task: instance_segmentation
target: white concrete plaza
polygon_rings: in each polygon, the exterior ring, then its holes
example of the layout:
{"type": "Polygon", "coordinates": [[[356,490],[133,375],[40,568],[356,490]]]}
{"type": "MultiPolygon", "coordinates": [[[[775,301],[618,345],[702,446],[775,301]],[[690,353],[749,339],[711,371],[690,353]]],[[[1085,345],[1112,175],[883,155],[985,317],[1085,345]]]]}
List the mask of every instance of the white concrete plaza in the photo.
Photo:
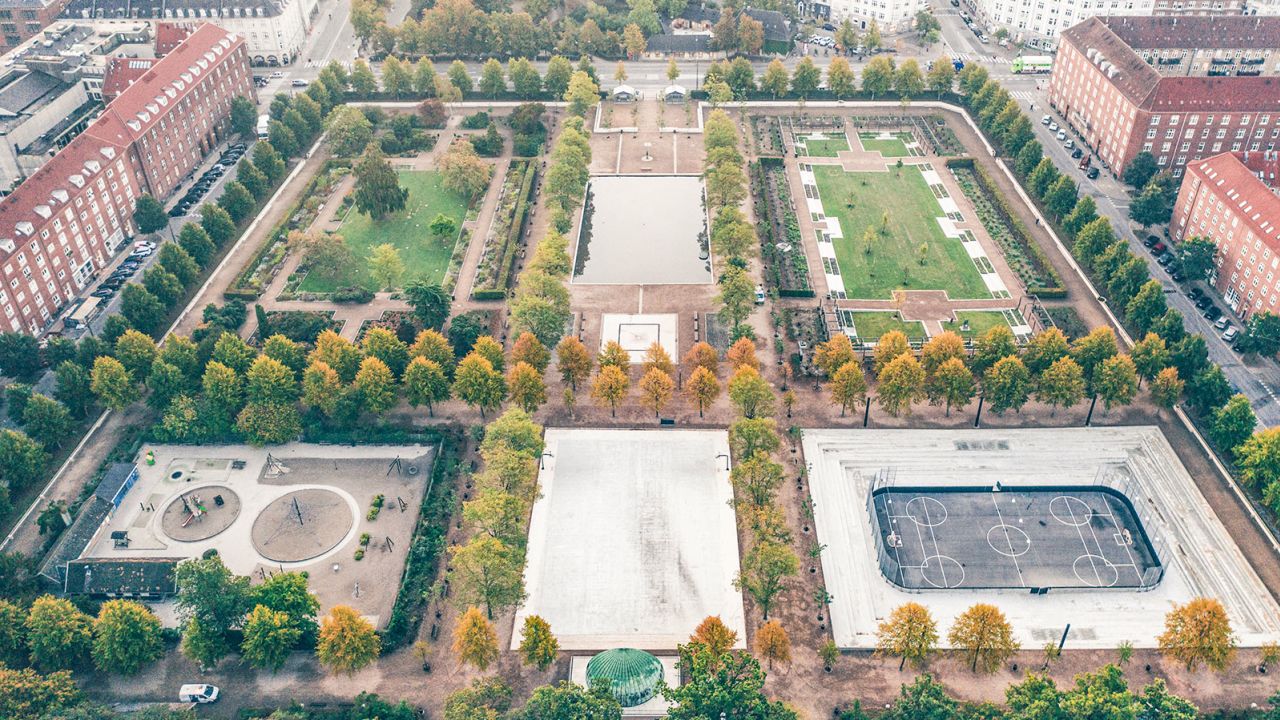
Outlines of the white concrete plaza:
{"type": "Polygon", "coordinates": [[[678,314],[622,314],[606,313],[601,315],[601,351],[609,341],[616,341],[624,350],[628,351],[632,363],[642,363],[646,353],[652,344],[657,343],[674,359],[679,358],[678,335],[678,314]]]}
{"type": "Polygon", "coordinates": [[[955,617],[977,601],[995,604],[1006,614],[1023,648],[1036,648],[1058,639],[1069,622],[1068,648],[1113,648],[1124,640],[1138,647],[1154,647],[1169,609],[1196,596],[1214,597],[1223,602],[1242,647],[1280,640],[1280,610],[1157,427],[925,430],[805,430],[803,443],[810,479],[818,540],[827,546],[822,558],[825,581],[834,599],[831,614],[835,643],[844,648],[874,648],[876,627],[898,606],[908,601],[926,605],[938,623],[943,640],[955,617]],[[911,592],[889,582],[881,572],[867,501],[872,487],[991,487],[998,483],[1006,487],[1089,486],[1103,484],[1123,492],[1132,502],[1166,569],[1162,581],[1152,589],[1055,589],[1037,596],[1026,589],[942,589],[911,592]]]}
{"type": "MultiPolygon", "coordinates": [[[[528,598],[515,617],[515,628],[521,627],[526,616],[539,615],[549,622],[563,650],[587,650],[632,647],[653,651],[670,650],[683,643],[706,615],[717,615],[745,641],[743,599],[732,583],[739,570],[737,534],[727,467],[728,439],[725,431],[547,429],[545,437],[547,457],[539,477],[541,495],[533,509],[525,574],[528,598]]],[[[518,630],[512,637],[513,648],[521,641],[518,630]]]]}

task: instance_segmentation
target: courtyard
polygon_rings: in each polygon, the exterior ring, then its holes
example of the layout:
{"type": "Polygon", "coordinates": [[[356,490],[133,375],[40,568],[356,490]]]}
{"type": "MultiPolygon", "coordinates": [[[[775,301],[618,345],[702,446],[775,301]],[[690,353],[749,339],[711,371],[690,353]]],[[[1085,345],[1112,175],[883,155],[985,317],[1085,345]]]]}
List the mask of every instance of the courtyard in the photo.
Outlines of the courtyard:
{"type": "Polygon", "coordinates": [[[436,171],[400,170],[399,175],[401,186],[409,191],[405,210],[378,221],[356,210],[353,203],[348,209],[337,232],[345,241],[352,253],[354,262],[342,276],[330,279],[311,272],[299,285],[298,291],[328,293],[343,287],[358,286],[374,291],[379,290],[369,273],[368,260],[373,247],[386,243],[392,244],[399,252],[406,270],[406,279],[421,277],[430,283],[440,283],[443,279],[458,235],[442,238],[434,237],[429,226],[439,213],[452,218],[460,229],[466,210],[465,200],[443,186],[441,175],[436,171]]]}
{"type": "Polygon", "coordinates": [[[879,153],[882,157],[889,158],[905,157],[922,155],[917,144],[909,132],[860,132],[859,137],[859,142],[865,151],[879,153]]]}
{"type": "Polygon", "coordinates": [[[803,444],[810,471],[817,537],[826,547],[821,563],[832,596],[832,628],[837,645],[847,648],[874,648],[877,625],[906,601],[926,605],[942,629],[974,602],[991,602],[1004,612],[1023,648],[1036,648],[1058,639],[1070,623],[1067,648],[1113,648],[1125,641],[1151,648],[1164,628],[1164,614],[1174,605],[1203,595],[1221,600],[1243,647],[1280,640],[1280,609],[1199,491],[1160,430],[1154,427],[1109,427],[1105,428],[966,430],[805,430],[803,444]],[[886,493],[898,493],[904,503],[889,511],[886,493]]]}
{"type": "MultiPolygon", "coordinates": [[[[728,466],[728,439],[726,431],[674,431],[547,428],[544,464],[539,476],[541,495],[533,508],[525,573],[527,597],[514,622],[518,629],[529,614],[548,620],[564,650],[591,650],[610,647],[670,650],[686,640],[695,626],[707,615],[717,615],[746,642],[743,599],[732,583],[738,572],[738,544],[728,466]]],[[[520,642],[515,632],[512,647],[520,642]]]]}
{"type": "Polygon", "coordinates": [[[702,180],[697,176],[669,175],[664,176],[620,175],[592,177],[587,189],[587,199],[577,240],[573,282],[579,284],[643,285],[652,284],[708,284],[712,282],[712,268],[708,248],[708,225],[702,180]]]}

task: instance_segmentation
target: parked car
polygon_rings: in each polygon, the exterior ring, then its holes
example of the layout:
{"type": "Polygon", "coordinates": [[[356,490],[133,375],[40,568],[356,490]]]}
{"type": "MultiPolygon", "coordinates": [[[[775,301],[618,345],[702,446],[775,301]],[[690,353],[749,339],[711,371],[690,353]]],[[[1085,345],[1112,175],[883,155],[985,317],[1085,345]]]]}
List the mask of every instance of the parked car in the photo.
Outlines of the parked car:
{"type": "Polygon", "coordinates": [[[113,297],[116,292],[112,290],[101,286],[99,289],[91,293],[91,297],[102,299],[107,299],[113,297]]]}
{"type": "Polygon", "coordinates": [[[1048,125],[1049,130],[1052,132],[1058,132],[1060,128],[1056,121],[1051,121],[1048,125]]]}
{"type": "Polygon", "coordinates": [[[1095,167],[1090,167],[1086,173],[1086,177],[1091,180],[1097,179],[1099,175],[1099,170],[1095,167]]]}
{"type": "Polygon", "coordinates": [[[1223,311],[1215,305],[1208,308],[1204,313],[1205,318],[1211,321],[1215,321],[1223,315],[1223,311]]]}
{"type": "Polygon", "coordinates": [[[218,687],[210,684],[185,684],[180,687],[179,694],[179,702],[203,704],[213,703],[219,698],[220,692],[218,687]]]}
{"type": "Polygon", "coordinates": [[[766,298],[765,291],[763,285],[757,284],[755,288],[755,305],[763,305],[766,298]]]}
{"type": "Polygon", "coordinates": [[[1178,269],[1173,271],[1170,275],[1171,279],[1179,283],[1183,282],[1186,278],[1180,269],[1178,269]]]}
{"type": "Polygon", "coordinates": [[[1074,159],[1080,159],[1083,155],[1083,150],[1080,148],[1075,148],[1070,156],[1074,159]]]}
{"type": "Polygon", "coordinates": [[[1171,254],[1166,253],[1157,257],[1157,263],[1163,267],[1168,265],[1174,261],[1175,257],[1171,254]]]}
{"type": "Polygon", "coordinates": [[[1075,147],[1074,140],[1068,137],[1063,144],[1066,149],[1072,149],[1075,147]]]}
{"type": "Polygon", "coordinates": [[[1060,141],[1066,141],[1067,137],[1065,130],[1059,129],[1056,134],[1056,138],[1060,141]]]}
{"type": "Polygon", "coordinates": [[[1158,254],[1165,253],[1168,249],[1167,245],[1163,242],[1157,239],[1157,242],[1151,246],[1153,253],[1158,254]]]}
{"type": "Polygon", "coordinates": [[[283,73],[282,71],[274,71],[270,74],[270,78],[282,78],[284,74],[283,73]]]}
{"type": "Polygon", "coordinates": [[[1198,301],[1204,294],[1203,290],[1199,286],[1195,287],[1192,287],[1187,294],[1190,299],[1194,301],[1198,301]]]}
{"type": "Polygon", "coordinates": [[[1212,305],[1213,301],[1208,295],[1203,295],[1197,299],[1194,306],[1201,311],[1205,310],[1212,305]]]}
{"type": "Polygon", "coordinates": [[[1217,330],[1224,331],[1232,325],[1228,317],[1222,317],[1216,321],[1214,326],[1217,330]]]}
{"type": "Polygon", "coordinates": [[[1160,238],[1155,235],[1149,235],[1143,242],[1144,246],[1150,248],[1156,244],[1160,242],[1160,238]]]}
{"type": "Polygon", "coordinates": [[[1041,118],[1041,123],[1046,126],[1050,125],[1052,121],[1050,114],[1046,114],[1041,118]]]}
{"type": "Polygon", "coordinates": [[[291,86],[297,88],[302,88],[306,87],[310,84],[307,80],[299,79],[295,79],[291,81],[291,86]]]}

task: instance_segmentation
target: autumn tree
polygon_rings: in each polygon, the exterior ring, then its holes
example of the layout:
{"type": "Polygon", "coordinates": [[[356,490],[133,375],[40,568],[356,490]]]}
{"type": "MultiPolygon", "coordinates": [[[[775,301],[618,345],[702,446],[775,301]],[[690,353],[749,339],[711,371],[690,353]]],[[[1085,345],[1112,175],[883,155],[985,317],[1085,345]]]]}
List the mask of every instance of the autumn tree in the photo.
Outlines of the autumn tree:
{"type": "Polygon", "coordinates": [[[524,663],[536,668],[540,671],[544,671],[554,663],[559,651],[558,641],[552,633],[550,625],[542,618],[536,615],[530,615],[525,618],[520,646],[521,655],[524,663]]]}
{"type": "Polygon", "coordinates": [[[531,413],[546,402],[547,397],[545,384],[540,372],[527,362],[519,361],[513,365],[507,376],[507,384],[511,400],[519,407],[527,412],[531,413]]]}
{"type": "Polygon", "coordinates": [[[713,372],[708,370],[705,366],[699,365],[694,368],[685,386],[684,391],[688,398],[697,405],[700,419],[702,418],[704,410],[707,406],[713,403],[719,395],[721,390],[720,385],[713,372]]]}
{"type": "Polygon", "coordinates": [[[935,651],[939,637],[936,624],[927,608],[917,603],[909,602],[894,609],[887,620],[879,625],[877,631],[877,654],[899,656],[901,659],[899,671],[909,662],[918,669],[923,667],[929,655],[935,651]]]}
{"type": "Polygon", "coordinates": [[[630,367],[630,353],[626,350],[615,340],[609,340],[605,345],[600,352],[596,361],[600,368],[611,366],[615,367],[626,373],[630,367]]]}
{"type": "Polygon", "coordinates": [[[593,362],[590,354],[580,340],[576,336],[570,335],[564,337],[557,346],[556,350],[557,358],[557,365],[563,381],[576,391],[578,383],[586,380],[590,375],[593,362]]]}
{"type": "Polygon", "coordinates": [[[94,644],[93,621],[66,599],[45,595],[38,598],[32,603],[25,623],[30,660],[35,667],[45,672],[75,668],[87,659],[94,644]]]}
{"type": "Polygon", "coordinates": [[[910,413],[912,405],[925,397],[925,372],[917,359],[910,352],[898,356],[882,368],[878,375],[877,400],[879,406],[895,417],[910,413]]]}
{"type": "Polygon", "coordinates": [[[288,614],[262,605],[256,605],[246,618],[243,629],[244,638],[241,647],[241,655],[254,668],[276,671],[282,667],[289,654],[301,638],[303,632],[291,624],[288,614]]]}
{"type": "Polygon", "coordinates": [[[1085,394],[1085,383],[1082,369],[1070,356],[1061,356],[1041,373],[1037,381],[1036,396],[1038,401],[1051,405],[1051,416],[1055,415],[1058,407],[1069,409],[1082,400],[1085,394]]]}
{"type": "Polygon", "coordinates": [[[717,614],[716,616],[708,616],[699,623],[690,639],[693,642],[698,642],[704,644],[716,655],[722,655],[731,650],[738,640],[737,633],[724,624],[717,614]]]}
{"type": "Polygon", "coordinates": [[[473,666],[483,672],[498,658],[499,652],[497,633],[492,624],[477,607],[472,606],[460,617],[453,630],[452,649],[462,662],[473,666]]]}
{"type": "Polygon", "coordinates": [[[429,415],[433,416],[434,404],[447,400],[450,395],[450,385],[444,371],[438,363],[423,356],[417,356],[412,359],[406,367],[403,380],[405,396],[411,406],[428,405],[429,415]]]}
{"type": "Polygon", "coordinates": [[[1135,364],[1128,354],[1119,354],[1106,359],[1101,365],[1095,378],[1094,389],[1103,400],[1105,408],[1109,411],[1113,405],[1122,405],[1130,403],[1136,395],[1138,384],[1138,378],[1135,364]]]}
{"type": "Polygon", "coordinates": [[[791,644],[789,636],[781,624],[776,618],[762,624],[756,631],[754,643],[756,654],[766,659],[771,668],[775,661],[785,664],[791,661],[791,644]]]}
{"type": "Polygon", "coordinates": [[[351,674],[376,660],[381,650],[381,641],[372,624],[348,605],[336,605],[321,621],[316,649],[317,659],[331,671],[351,674]]]}
{"type": "Polygon", "coordinates": [[[1009,409],[1019,411],[1029,398],[1032,389],[1030,373],[1020,359],[1015,356],[1008,356],[998,361],[988,369],[983,378],[983,393],[993,412],[999,414],[1009,409]]]}
{"type": "Polygon", "coordinates": [[[507,394],[506,381],[501,372],[495,369],[489,360],[476,352],[471,352],[459,363],[455,371],[453,384],[451,389],[454,396],[462,400],[470,406],[479,408],[483,419],[487,411],[497,409],[507,394]]]}
{"type": "Polygon", "coordinates": [[[751,339],[744,337],[734,342],[726,353],[725,359],[735,371],[744,366],[749,366],[757,370],[761,367],[757,356],[755,343],[751,339]]]}
{"type": "Polygon", "coordinates": [[[772,504],[777,489],[782,483],[784,470],[781,465],[773,461],[765,452],[757,451],[748,457],[739,460],[730,473],[730,480],[740,498],[751,507],[759,508],[772,504]]]}
{"type": "Polygon", "coordinates": [[[772,414],[774,400],[773,389],[754,367],[745,364],[737,368],[729,382],[728,389],[729,397],[745,417],[750,418],[772,414]]]}
{"type": "Polygon", "coordinates": [[[92,654],[95,665],[100,671],[131,675],[135,674],[145,666],[159,659],[164,653],[164,646],[159,619],[145,606],[138,602],[126,600],[110,600],[103,604],[93,625],[93,643],[92,654]]]}
{"type": "Polygon", "coordinates": [[[911,350],[907,337],[900,331],[894,330],[885,333],[880,337],[873,352],[873,370],[878,377],[885,366],[900,356],[910,354],[911,350]]]}
{"type": "Polygon", "coordinates": [[[1226,612],[1220,601],[1212,598],[1197,597],[1184,604],[1177,604],[1165,617],[1165,632],[1158,637],[1159,648],[1164,655],[1185,664],[1187,671],[1193,671],[1202,663],[1217,671],[1222,671],[1229,667],[1234,656],[1236,639],[1226,612]]]}
{"type": "Polygon", "coordinates": [[[976,392],[976,382],[971,372],[960,357],[951,357],[939,365],[933,372],[926,377],[925,392],[931,404],[945,404],[945,414],[949,416],[950,409],[954,406],[963,407],[971,401],[976,392]]]}
{"type": "Polygon", "coordinates": [[[856,361],[850,361],[841,366],[831,375],[831,379],[828,383],[833,403],[841,405],[841,417],[844,417],[848,408],[865,398],[867,387],[864,373],[861,364],[856,361]]]}
{"type": "Polygon", "coordinates": [[[591,390],[591,396],[599,405],[611,407],[611,416],[616,417],[616,408],[625,396],[629,387],[630,382],[625,373],[615,365],[602,365],[593,382],[591,390]]]}
{"type": "Polygon", "coordinates": [[[675,384],[670,375],[659,368],[655,366],[649,369],[641,379],[638,385],[643,406],[648,409],[653,409],[656,418],[673,397],[675,384]]]}
{"type": "Polygon", "coordinates": [[[813,363],[829,378],[834,377],[837,371],[857,359],[849,337],[844,333],[837,333],[827,341],[819,344],[815,350],[813,363]]]}
{"type": "Polygon", "coordinates": [[[766,540],[756,542],[743,558],[741,571],[735,582],[737,588],[748,593],[759,606],[766,620],[777,596],[785,589],[788,578],[797,574],[799,570],[799,560],[790,547],[781,543],[766,540]]]}
{"type": "Polygon", "coordinates": [[[493,166],[479,158],[472,143],[466,137],[455,141],[441,157],[437,164],[445,187],[465,198],[470,198],[481,192],[488,186],[493,170],[493,166]]]}
{"type": "Polygon", "coordinates": [[[525,362],[537,370],[539,374],[544,373],[550,362],[550,352],[538,339],[532,332],[522,332],[512,346],[511,357],[512,363],[525,362]]]}
{"type": "Polygon", "coordinates": [[[971,666],[974,671],[993,672],[1020,648],[1019,643],[1014,639],[1012,629],[1002,612],[993,605],[978,603],[969,608],[956,618],[948,636],[951,646],[961,652],[971,656],[971,666]]]}
{"type": "Polygon", "coordinates": [[[688,350],[683,358],[683,363],[690,367],[702,367],[709,371],[714,377],[718,370],[719,358],[715,349],[705,341],[699,341],[688,350]]]}

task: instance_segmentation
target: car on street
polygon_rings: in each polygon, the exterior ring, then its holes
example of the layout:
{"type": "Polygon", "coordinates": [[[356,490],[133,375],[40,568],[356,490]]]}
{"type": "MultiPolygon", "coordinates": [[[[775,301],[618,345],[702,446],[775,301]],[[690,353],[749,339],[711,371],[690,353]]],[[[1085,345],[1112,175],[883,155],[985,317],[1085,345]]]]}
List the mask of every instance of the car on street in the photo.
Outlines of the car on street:
{"type": "Polygon", "coordinates": [[[1157,263],[1163,267],[1167,266],[1174,261],[1175,257],[1171,254],[1166,253],[1157,257],[1157,263]]]}
{"type": "Polygon", "coordinates": [[[1060,141],[1066,141],[1067,137],[1065,130],[1059,129],[1056,134],[1056,138],[1060,141]]]}
{"type": "Polygon", "coordinates": [[[1220,331],[1224,331],[1231,326],[1230,320],[1226,317],[1222,317],[1216,321],[1214,325],[1216,329],[1220,331]]]}
{"type": "Polygon", "coordinates": [[[1048,125],[1049,130],[1052,132],[1059,132],[1059,126],[1055,121],[1051,121],[1048,125]]]}
{"type": "Polygon", "coordinates": [[[1074,159],[1080,159],[1083,155],[1083,150],[1080,148],[1075,148],[1070,156],[1074,159]]]}
{"type": "Polygon", "coordinates": [[[1041,118],[1041,123],[1046,126],[1050,125],[1052,121],[1051,116],[1046,114],[1041,118]]]}
{"type": "Polygon", "coordinates": [[[1099,175],[1099,170],[1095,167],[1090,167],[1086,173],[1086,177],[1091,180],[1097,179],[1099,175]]]}
{"type": "Polygon", "coordinates": [[[1170,275],[1171,279],[1179,283],[1183,282],[1187,277],[1182,273],[1181,269],[1175,269],[1170,275]]]}
{"type": "Polygon", "coordinates": [[[763,285],[757,284],[755,288],[755,305],[762,305],[765,303],[766,295],[763,285]]]}
{"type": "Polygon", "coordinates": [[[1198,301],[1204,294],[1202,289],[1198,287],[1193,287],[1188,291],[1187,296],[1193,301],[1198,301]]]}
{"type": "Polygon", "coordinates": [[[1205,310],[1213,304],[1212,298],[1207,295],[1204,295],[1195,301],[1195,307],[1201,311],[1205,310]]]}
{"type": "Polygon", "coordinates": [[[299,79],[295,79],[290,82],[292,87],[299,88],[307,87],[309,83],[307,80],[299,79]]]}
{"type": "Polygon", "coordinates": [[[1157,242],[1151,246],[1153,253],[1158,255],[1166,252],[1168,249],[1167,245],[1163,242],[1157,239],[1157,242]]]}
{"type": "Polygon", "coordinates": [[[1203,314],[1205,318],[1211,321],[1215,321],[1223,315],[1223,311],[1215,305],[1211,305],[1203,314]]]}
{"type": "Polygon", "coordinates": [[[1160,238],[1155,235],[1150,235],[1142,241],[1144,246],[1150,248],[1160,242],[1160,238]]]}
{"type": "Polygon", "coordinates": [[[95,297],[101,299],[105,299],[113,297],[116,293],[112,290],[107,288],[100,288],[91,293],[91,297],[95,297]]]}
{"type": "Polygon", "coordinates": [[[270,74],[270,78],[282,78],[284,75],[282,71],[274,71],[270,74]]]}
{"type": "Polygon", "coordinates": [[[1064,141],[1064,148],[1069,150],[1075,147],[1073,139],[1069,138],[1064,141]]]}

